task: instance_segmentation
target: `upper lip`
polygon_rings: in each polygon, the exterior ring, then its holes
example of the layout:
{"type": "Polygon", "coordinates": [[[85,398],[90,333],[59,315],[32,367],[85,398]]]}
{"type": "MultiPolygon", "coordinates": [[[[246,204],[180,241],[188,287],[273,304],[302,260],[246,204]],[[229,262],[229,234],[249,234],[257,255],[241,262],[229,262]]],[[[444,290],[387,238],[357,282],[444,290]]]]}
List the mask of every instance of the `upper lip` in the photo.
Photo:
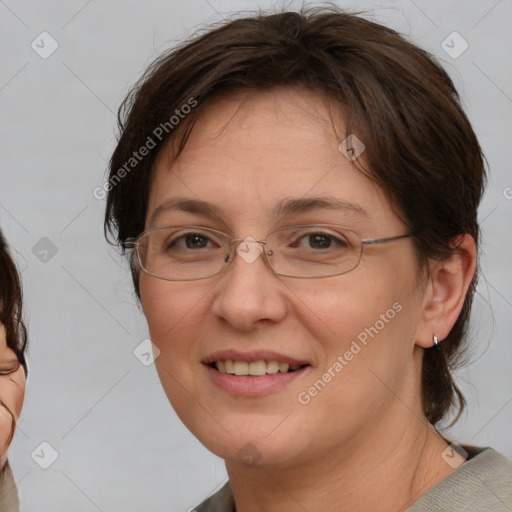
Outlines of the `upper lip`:
{"type": "Polygon", "coordinates": [[[264,360],[265,361],[275,361],[289,364],[290,366],[297,365],[305,365],[310,364],[305,360],[296,358],[269,350],[259,350],[248,352],[241,351],[233,349],[217,351],[209,355],[202,360],[203,363],[208,365],[216,361],[223,360],[227,360],[253,362],[264,360]]]}

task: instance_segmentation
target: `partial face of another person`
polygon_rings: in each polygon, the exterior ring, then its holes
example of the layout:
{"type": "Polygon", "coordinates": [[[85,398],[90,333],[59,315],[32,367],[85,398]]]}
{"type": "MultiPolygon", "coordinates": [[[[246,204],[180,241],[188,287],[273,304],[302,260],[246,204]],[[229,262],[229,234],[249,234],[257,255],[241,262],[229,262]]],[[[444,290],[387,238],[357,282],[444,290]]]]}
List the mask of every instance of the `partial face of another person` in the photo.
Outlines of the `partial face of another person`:
{"type": "MultiPolygon", "coordinates": [[[[274,275],[261,256],[250,262],[237,254],[225,272],[211,278],[191,281],[168,281],[140,272],[141,299],[153,342],[161,352],[155,364],[169,400],[184,424],[207,448],[225,459],[245,460],[249,453],[261,463],[282,465],[304,463],[341,449],[346,450],[403,414],[411,415],[403,401],[421,413],[420,396],[421,349],[414,342],[422,326],[423,296],[422,274],[410,238],[383,244],[365,245],[359,266],[347,274],[315,279],[300,279],[274,275]],[[299,364],[301,369],[279,378],[228,376],[212,367],[212,360],[230,359],[251,362],[254,358],[299,364]],[[252,385],[249,379],[269,379],[269,386],[252,385]]],[[[158,156],[152,180],[145,229],[178,225],[202,226],[218,230],[236,238],[264,240],[269,232],[289,226],[308,224],[331,224],[349,227],[359,233],[362,239],[390,237],[407,233],[407,228],[394,213],[383,192],[340,151],[338,142],[348,135],[340,125],[336,138],[327,101],[308,91],[277,90],[215,101],[202,113],[181,156],[175,160],[165,148],[158,156]],[[336,200],[345,207],[292,208],[276,215],[277,206],[288,200],[313,199],[336,200]],[[169,201],[180,199],[207,202],[217,211],[215,215],[199,209],[195,212],[171,207],[169,201]]],[[[196,246],[180,241],[183,251],[205,250],[203,245],[196,246]]],[[[299,243],[312,244],[308,236],[299,243]]],[[[272,373],[272,363],[265,366],[272,373]]]]}
{"type": "Polygon", "coordinates": [[[13,422],[19,417],[23,405],[25,390],[25,372],[15,353],[7,344],[5,327],[0,324],[0,429],[0,456],[1,468],[5,464],[7,452],[11,439],[11,434],[13,427],[13,422]]]}

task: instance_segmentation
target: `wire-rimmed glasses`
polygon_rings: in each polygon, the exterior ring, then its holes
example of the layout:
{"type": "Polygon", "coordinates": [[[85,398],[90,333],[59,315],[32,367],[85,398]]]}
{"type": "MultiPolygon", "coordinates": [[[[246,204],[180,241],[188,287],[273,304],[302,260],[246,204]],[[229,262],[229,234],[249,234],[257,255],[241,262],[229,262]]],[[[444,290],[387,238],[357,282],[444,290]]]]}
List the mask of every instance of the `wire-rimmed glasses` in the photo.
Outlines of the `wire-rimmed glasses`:
{"type": "Polygon", "coordinates": [[[124,243],[125,248],[134,249],[132,256],[143,271],[157,278],[174,281],[206,279],[217,275],[224,271],[234,259],[236,251],[247,263],[252,263],[261,254],[270,269],[277,275],[296,278],[318,278],[335,276],[347,273],[356,268],[361,260],[364,245],[380,244],[414,236],[412,233],[377,239],[362,239],[356,231],[348,227],[332,224],[306,224],[281,228],[271,232],[262,240],[256,240],[252,237],[234,238],[219,230],[200,226],[182,225],[152,228],[142,233],[137,237],[127,239],[124,243]]]}

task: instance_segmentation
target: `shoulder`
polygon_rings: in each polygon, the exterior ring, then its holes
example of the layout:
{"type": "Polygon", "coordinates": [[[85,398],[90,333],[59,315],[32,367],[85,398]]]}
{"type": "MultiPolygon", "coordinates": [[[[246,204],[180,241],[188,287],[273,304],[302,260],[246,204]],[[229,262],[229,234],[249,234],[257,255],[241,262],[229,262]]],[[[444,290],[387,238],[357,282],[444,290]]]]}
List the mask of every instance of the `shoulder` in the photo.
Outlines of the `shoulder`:
{"type": "Polygon", "coordinates": [[[18,494],[11,468],[8,461],[0,472],[0,510],[3,512],[18,512],[19,508],[18,494]]]}
{"type": "MultiPolygon", "coordinates": [[[[490,448],[478,448],[467,446],[462,447],[471,455],[467,462],[454,471],[426,493],[405,512],[431,512],[436,509],[445,512],[483,512],[512,512],[512,464],[507,458],[490,448]]],[[[236,512],[231,486],[229,480],[222,488],[195,508],[192,512],[236,512]]]]}
{"type": "Polygon", "coordinates": [[[436,510],[442,510],[447,512],[464,510],[466,512],[510,512],[512,508],[512,464],[507,458],[490,448],[479,448],[468,446],[462,446],[469,454],[468,460],[426,493],[406,511],[409,512],[420,512],[436,510]]]}
{"type": "Polygon", "coordinates": [[[192,512],[236,512],[234,500],[229,480],[222,488],[191,511],[192,512]]]}

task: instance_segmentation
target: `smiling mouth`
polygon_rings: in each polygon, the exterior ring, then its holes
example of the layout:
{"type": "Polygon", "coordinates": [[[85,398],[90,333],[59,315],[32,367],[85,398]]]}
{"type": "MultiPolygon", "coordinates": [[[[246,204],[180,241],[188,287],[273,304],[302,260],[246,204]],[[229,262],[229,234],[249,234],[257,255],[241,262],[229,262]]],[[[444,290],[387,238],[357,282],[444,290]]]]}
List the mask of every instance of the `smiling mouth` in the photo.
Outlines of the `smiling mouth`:
{"type": "Polygon", "coordinates": [[[238,376],[252,376],[256,377],[281,373],[292,373],[309,365],[308,364],[291,366],[287,363],[270,360],[266,361],[262,360],[252,362],[228,360],[218,360],[211,363],[208,365],[221,373],[238,376]]]}

